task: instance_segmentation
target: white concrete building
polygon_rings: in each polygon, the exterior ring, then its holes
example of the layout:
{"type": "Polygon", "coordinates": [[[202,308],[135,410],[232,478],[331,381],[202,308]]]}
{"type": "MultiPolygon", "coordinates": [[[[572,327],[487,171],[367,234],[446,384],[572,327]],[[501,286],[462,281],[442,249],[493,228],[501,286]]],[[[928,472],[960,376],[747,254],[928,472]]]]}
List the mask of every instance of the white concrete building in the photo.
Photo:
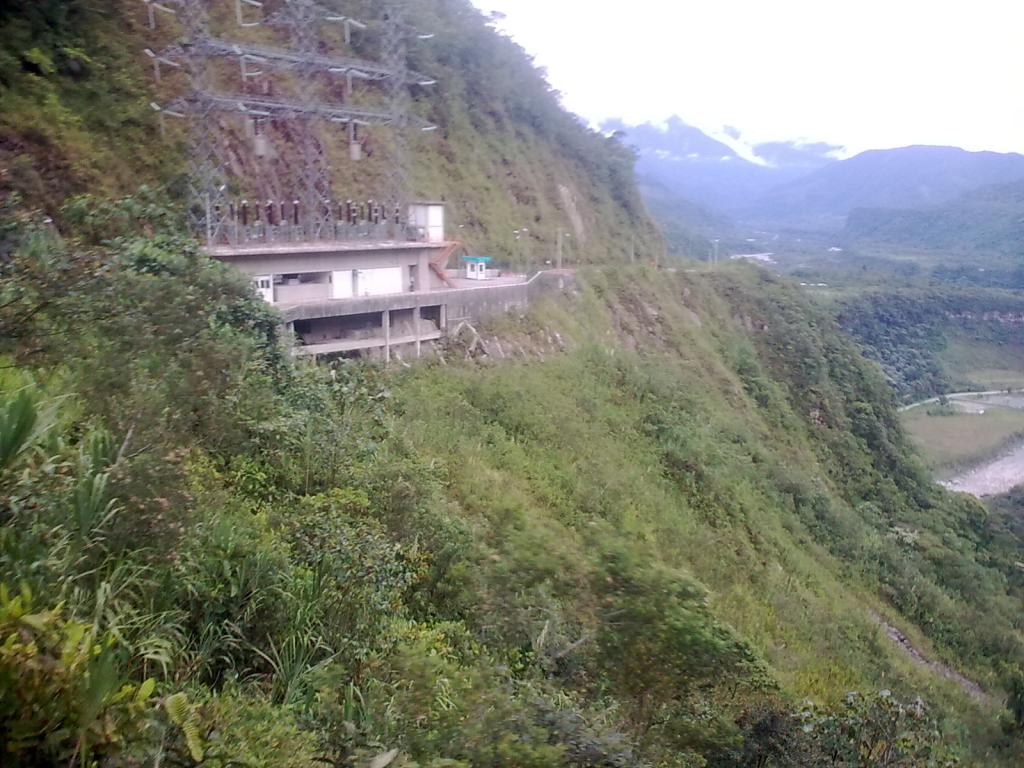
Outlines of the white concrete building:
{"type": "Polygon", "coordinates": [[[466,271],[446,269],[450,258],[460,244],[444,237],[444,206],[439,203],[416,203],[410,207],[408,219],[397,228],[394,221],[338,223],[339,238],[302,241],[301,230],[288,231],[285,215],[274,215],[274,225],[241,219],[237,244],[211,247],[209,254],[234,266],[251,278],[254,290],[279,311],[287,328],[294,333],[297,354],[320,356],[379,354],[385,362],[397,354],[420,357],[422,345],[440,339],[450,325],[461,328],[461,322],[525,308],[532,292],[541,286],[528,283],[523,275],[491,276],[488,271],[489,257],[468,257],[466,271]]]}

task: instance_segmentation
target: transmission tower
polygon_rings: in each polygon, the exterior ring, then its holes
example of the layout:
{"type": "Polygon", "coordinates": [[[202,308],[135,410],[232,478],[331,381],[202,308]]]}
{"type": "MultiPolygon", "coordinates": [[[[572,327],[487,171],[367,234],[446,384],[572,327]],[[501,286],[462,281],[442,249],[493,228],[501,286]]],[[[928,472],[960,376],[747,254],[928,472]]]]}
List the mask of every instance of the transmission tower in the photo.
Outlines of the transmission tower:
{"type": "Polygon", "coordinates": [[[289,0],[276,21],[288,26],[295,60],[293,68],[297,89],[296,109],[288,114],[298,154],[297,184],[296,195],[304,212],[305,225],[309,228],[308,237],[313,240],[321,239],[332,228],[331,173],[319,130],[321,113],[319,101],[319,77],[325,70],[319,60],[319,26],[324,20],[324,10],[313,0],[289,0]]]}
{"type": "Polygon", "coordinates": [[[287,227],[288,237],[308,240],[331,239],[344,235],[338,228],[352,221],[351,207],[341,214],[331,195],[331,173],[322,127],[341,126],[347,130],[352,160],[361,155],[356,137],[359,126],[389,125],[388,176],[380,197],[387,205],[369,205],[367,216],[376,220],[389,218],[395,223],[408,202],[407,133],[410,125],[408,88],[412,84],[428,85],[434,82],[408,70],[407,43],[413,33],[404,21],[400,8],[388,8],[384,15],[382,62],[323,52],[326,46],[321,30],[327,25],[341,25],[347,44],[353,31],[367,26],[314,0],[283,0],[274,13],[265,13],[263,0],[233,0],[238,29],[267,25],[287,28],[288,47],[279,47],[216,35],[211,32],[210,10],[225,0],[144,0],[152,28],[160,17],[176,17],[182,33],[181,41],[157,53],[148,50],[158,82],[162,79],[162,66],[185,73],[187,92],[164,105],[153,105],[162,115],[186,119],[188,127],[192,225],[208,245],[231,243],[251,236],[248,207],[229,202],[228,187],[232,165],[230,132],[223,122],[232,116],[249,119],[255,134],[263,124],[274,125],[281,146],[277,158],[288,158],[290,215],[285,215],[285,202],[261,201],[250,209],[264,236],[287,227]],[[252,93],[249,84],[269,70],[286,72],[290,95],[283,97],[275,92],[252,93]],[[383,106],[357,106],[352,103],[354,81],[381,86],[383,106]],[[241,75],[241,87],[224,87],[225,74],[215,61],[236,59],[241,75]],[[333,104],[325,95],[329,82],[343,76],[345,99],[333,104]]]}
{"type": "Polygon", "coordinates": [[[392,129],[388,145],[389,155],[389,172],[386,189],[389,198],[402,208],[408,203],[409,193],[408,148],[408,110],[407,37],[409,32],[406,26],[404,9],[399,2],[391,2],[385,5],[383,47],[383,61],[391,72],[386,84],[388,110],[391,116],[392,129]]]}
{"type": "Polygon", "coordinates": [[[206,39],[209,35],[209,15],[207,6],[201,2],[174,2],[163,4],[151,0],[146,3],[151,27],[155,27],[156,11],[177,15],[184,33],[184,43],[174,45],[158,55],[146,50],[153,59],[157,81],[161,79],[160,63],[173,68],[184,70],[191,84],[192,94],[176,102],[171,109],[165,110],[168,114],[186,119],[190,149],[188,161],[190,202],[188,210],[190,223],[196,232],[205,235],[209,242],[217,236],[219,225],[215,211],[225,210],[227,181],[222,146],[213,115],[216,106],[202,95],[211,92],[210,74],[203,54],[189,42],[206,39]]]}

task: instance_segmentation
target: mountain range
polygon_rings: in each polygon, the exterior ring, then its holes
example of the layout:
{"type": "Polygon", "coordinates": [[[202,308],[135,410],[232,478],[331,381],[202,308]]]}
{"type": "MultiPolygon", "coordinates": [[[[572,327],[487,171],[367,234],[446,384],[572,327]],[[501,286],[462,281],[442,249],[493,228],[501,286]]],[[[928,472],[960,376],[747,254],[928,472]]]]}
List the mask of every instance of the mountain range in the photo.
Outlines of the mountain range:
{"type": "Polygon", "coordinates": [[[715,137],[675,117],[663,125],[645,124],[631,127],[614,120],[601,127],[617,134],[637,152],[637,174],[653,213],[665,224],[684,222],[706,236],[728,233],[724,220],[775,231],[842,232],[852,212],[857,211],[850,234],[861,238],[880,221],[880,210],[904,212],[886,215],[890,222],[898,220],[900,230],[936,215],[940,206],[956,208],[963,204],[977,216],[978,210],[995,206],[990,215],[1005,218],[1006,204],[995,202],[1008,192],[997,187],[1024,180],[1024,154],[967,151],[956,147],[922,146],[869,150],[847,158],[842,147],[825,143],[783,142],[744,144],[740,133],[731,129],[715,137]],[[922,209],[916,218],[905,211],[922,209]],[[992,188],[988,193],[971,194],[985,188],[992,188]]]}
{"type": "Polygon", "coordinates": [[[700,206],[729,215],[735,214],[755,199],[777,186],[797,179],[834,162],[842,147],[820,143],[776,142],[747,146],[738,132],[732,131],[713,137],[677,118],[671,118],[662,126],[651,124],[629,126],[618,120],[602,124],[603,131],[616,133],[637,152],[637,172],[641,180],[651,185],[660,185],[700,206]]]}
{"type": "Polygon", "coordinates": [[[987,152],[969,152],[955,147],[912,146],[895,149],[866,151],[851,158],[827,165],[805,176],[775,188],[753,201],[743,212],[746,220],[813,230],[839,230],[852,210],[863,207],[910,209],[947,203],[980,187],[1024,179],[1024,155],[987,152]]]}

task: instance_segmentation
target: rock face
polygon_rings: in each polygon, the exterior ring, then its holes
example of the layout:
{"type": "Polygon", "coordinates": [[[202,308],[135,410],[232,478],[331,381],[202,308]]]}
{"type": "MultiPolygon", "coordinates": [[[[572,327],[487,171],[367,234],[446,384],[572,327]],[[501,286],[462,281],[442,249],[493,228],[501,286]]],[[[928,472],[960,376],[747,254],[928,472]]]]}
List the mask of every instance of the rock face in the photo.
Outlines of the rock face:
{"type": "Polygon", "coordinates": [[[579,211],[576,194],[570,188],[563,184],[559,184],[558,189],[563,208],[566,213],[572,226],[574,235],[578,238],[581,243],[586,241],[586,230],[583,219],[579,211]]]}

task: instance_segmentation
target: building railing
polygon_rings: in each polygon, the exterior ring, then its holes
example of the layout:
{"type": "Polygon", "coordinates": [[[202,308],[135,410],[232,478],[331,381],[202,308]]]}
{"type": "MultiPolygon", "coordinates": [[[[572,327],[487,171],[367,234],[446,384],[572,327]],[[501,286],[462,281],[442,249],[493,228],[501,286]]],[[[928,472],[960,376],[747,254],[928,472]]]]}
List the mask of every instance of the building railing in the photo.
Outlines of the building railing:
{"type": "Polygon", "coordinates": [[[428,234],[425,227],[412,225],[400,215],[397,210],[371,201],[364,203],[347,202],[342,204],[325,205],[319,216],[309,216],[298,202],[271,202],[264,204],[252,204],[245,202],[216,207],[210,213],[209,219],[212,225],[207,234],[208,246],[227,245],[241,247],[250,244],[281,244],[319,242],[427,242],[428,234]]]}
{"type": "Polygon", "coordinates": [[[426,240],[421,228],[391,222],[350,224],[346,223],[328,223],[318,226],[261,223],[244,225],[227,222],[219,230],[221,237],[215,238],[214,246],[219,240],[228,245],[241,246],[252,244],[327,242],[420,242],[426,240]]]}

